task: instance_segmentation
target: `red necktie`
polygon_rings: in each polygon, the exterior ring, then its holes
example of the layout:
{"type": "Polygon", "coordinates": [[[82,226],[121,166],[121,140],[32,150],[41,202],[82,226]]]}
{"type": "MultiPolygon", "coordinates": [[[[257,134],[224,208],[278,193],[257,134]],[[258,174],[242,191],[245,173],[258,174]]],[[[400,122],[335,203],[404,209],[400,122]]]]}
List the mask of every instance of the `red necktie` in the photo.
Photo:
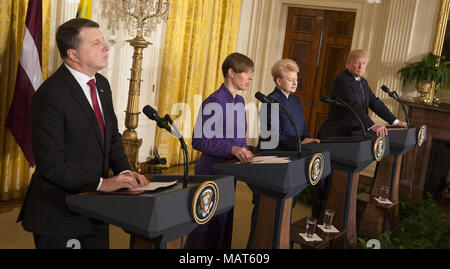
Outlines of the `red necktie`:
{"type": "Polygon", "coordinates": [[[97,98],[97,94],[96,87],[94,79],[90,79],[87,84],[90,86],[91,91],[90,91],[93,108],[94,111],[99,125],[103,141],[104,143],[104,126],[103,119],[100,108],[98,102],[97,98]]]}

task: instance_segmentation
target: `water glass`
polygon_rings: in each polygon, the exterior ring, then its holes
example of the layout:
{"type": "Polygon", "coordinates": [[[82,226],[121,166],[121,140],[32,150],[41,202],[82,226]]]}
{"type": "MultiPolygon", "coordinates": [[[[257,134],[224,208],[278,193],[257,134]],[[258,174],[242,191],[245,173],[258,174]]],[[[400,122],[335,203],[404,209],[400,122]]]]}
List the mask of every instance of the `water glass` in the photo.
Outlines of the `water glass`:
{"type": "Polygon", "coordinates": [[[313,218],[307,218],[306,227],[306,235],[308,238],[312,238],[314,234],[317,221],[317,219],[313,218]]]}
{"type": "Polygon", "coordinates": [[[389,186],[385,185],[381,185],[380,189],[379,198],[382,201],[387,201],[389,198],[390,189],[389,186]]]}
{"type": "Polygon", "coordinates": [[[324,213],[324,223],[325,229],[331,229],[334,215],[335,213],[335,211],[331,209],[326,209],[324,213]]]}

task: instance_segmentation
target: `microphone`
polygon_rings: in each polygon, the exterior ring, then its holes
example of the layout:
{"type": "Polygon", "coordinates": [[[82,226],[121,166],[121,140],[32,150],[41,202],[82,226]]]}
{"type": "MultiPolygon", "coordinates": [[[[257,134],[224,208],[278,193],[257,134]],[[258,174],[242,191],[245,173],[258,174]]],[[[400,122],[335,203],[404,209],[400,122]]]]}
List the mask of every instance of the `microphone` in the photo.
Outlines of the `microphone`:
{"type": "Polygon", "coordinates": [[[395,99],[396,99],[393,93],[393,92],[390,91],[386,85],[382,85],[381,88],[381,89],[391,97],[395,99]]]}
{"type": "Polygon", "coordinates": [[[154,108],[149,105],[146,105],[143,109],[143,113],[150,119],[156,121],[158,127],[165,129],[170,132],[172,132],[172,131],[169,125],[167,124],[168,120],[165,118],[160,118],[157,112],[154,108]]]}
{"type": "Polygon", "coordinates": [[[255,98],[257,98],[260,102],[269,104],[273,103],[273,101],[267,97],[267,96],[260,92],[256,92],[255,94],[255,98]]]}
{"type": "Polygon", "coordinates": [[[344,104],[342,104],[339,100],[335,100],[330,98],[327,96],[320,96],[320,100],[321,102],[334,104],[340,106],[344,106],[344,104]]]}
{"type": "Polygon", "coordinates": [[[382,84],[381,89],[400,104],[405,115],[405,120],[408,126],[409,126],[409,119],[408,114],[406,111],[406,109],[403,102],[398,95],[396,91],[392,91],[392,92],[386,87],[388,86],[383,85],[382,84]]]}
{"type": "Polygon", "coordinates": [[[165,115],[164,118],[160,118],[156,110],[147,104],[143,109],[143,113],[150,119],[156,121],[158,127],[165,129],[173,135],[179,139],[184,155],[184,167],[183,184],[183,188],[187,188],[189,177],[189,156],[187,146],[181,134],[177,128],[173,123],[173,121],[169,115],[165,115]],[[168,123],[170,123],[174,130],[173,132],[171,128],[168,123]]]}

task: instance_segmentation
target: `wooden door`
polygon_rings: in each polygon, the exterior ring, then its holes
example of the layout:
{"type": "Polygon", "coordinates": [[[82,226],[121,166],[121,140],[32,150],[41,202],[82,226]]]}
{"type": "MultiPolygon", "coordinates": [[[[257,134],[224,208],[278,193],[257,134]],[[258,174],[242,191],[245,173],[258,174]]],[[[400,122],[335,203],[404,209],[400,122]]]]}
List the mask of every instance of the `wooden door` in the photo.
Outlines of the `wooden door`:
{"type": "Polygon", "coordinates": [[[334,78],[345,69],[345,65],[346,57],[350,51],[353,34],[356,13],[350,12],[332,11],[315,9],[293,8],[289,8],[284,47],[283,58],[289,58],[295,60],[299,65],[300,69],[298,86],[295,94],[301,99],[310,135],[315,138],[322,123],[327,116],[328,112],[328,105],[320,102],[320,96],[328,96],[334,78]]]}
{"type": "Polygon", "coordinates": [[[289,8],[284,47],[283,54],[283,58],[287,58],[295,60],[299,66],[300,71],[298,75],[298,84],[295,94],[299,97],[302,102],[306,121],[308,123],[312,106],[314,83],[315,84],[316,67],[320,46],[320,40],[322,29],[324,12],[322,10],[295,8],[289,8]]]}
{"type": "Polygon", "coordinates": [[[353,34],[356,13],[351,12],[329,11],[325,11],[325,24],[319,62],[318,70],[316,76],[315,87],[313,91],[312,109],[310,115],[308,128],[311,136],[316,137],[321,125],[328,115],[328,104],[320,102],[320,96],[329,96],[329,95],[334,78],[346,68],[346,58],[350,51],[353,34]]]}

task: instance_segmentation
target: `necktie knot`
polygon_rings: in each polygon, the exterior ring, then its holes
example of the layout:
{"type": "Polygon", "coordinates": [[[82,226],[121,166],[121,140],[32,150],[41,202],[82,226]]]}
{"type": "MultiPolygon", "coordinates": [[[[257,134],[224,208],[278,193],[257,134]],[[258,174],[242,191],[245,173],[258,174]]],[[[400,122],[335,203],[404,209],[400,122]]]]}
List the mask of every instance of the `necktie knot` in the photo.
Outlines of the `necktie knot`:
{"type": "Polygon", "coordinates": [[[93,88],[94,90],[96,85],[95,84],[95,80],[93,79],[89,80],[87,83],[90,87],[92,91],[93,88]]]}

